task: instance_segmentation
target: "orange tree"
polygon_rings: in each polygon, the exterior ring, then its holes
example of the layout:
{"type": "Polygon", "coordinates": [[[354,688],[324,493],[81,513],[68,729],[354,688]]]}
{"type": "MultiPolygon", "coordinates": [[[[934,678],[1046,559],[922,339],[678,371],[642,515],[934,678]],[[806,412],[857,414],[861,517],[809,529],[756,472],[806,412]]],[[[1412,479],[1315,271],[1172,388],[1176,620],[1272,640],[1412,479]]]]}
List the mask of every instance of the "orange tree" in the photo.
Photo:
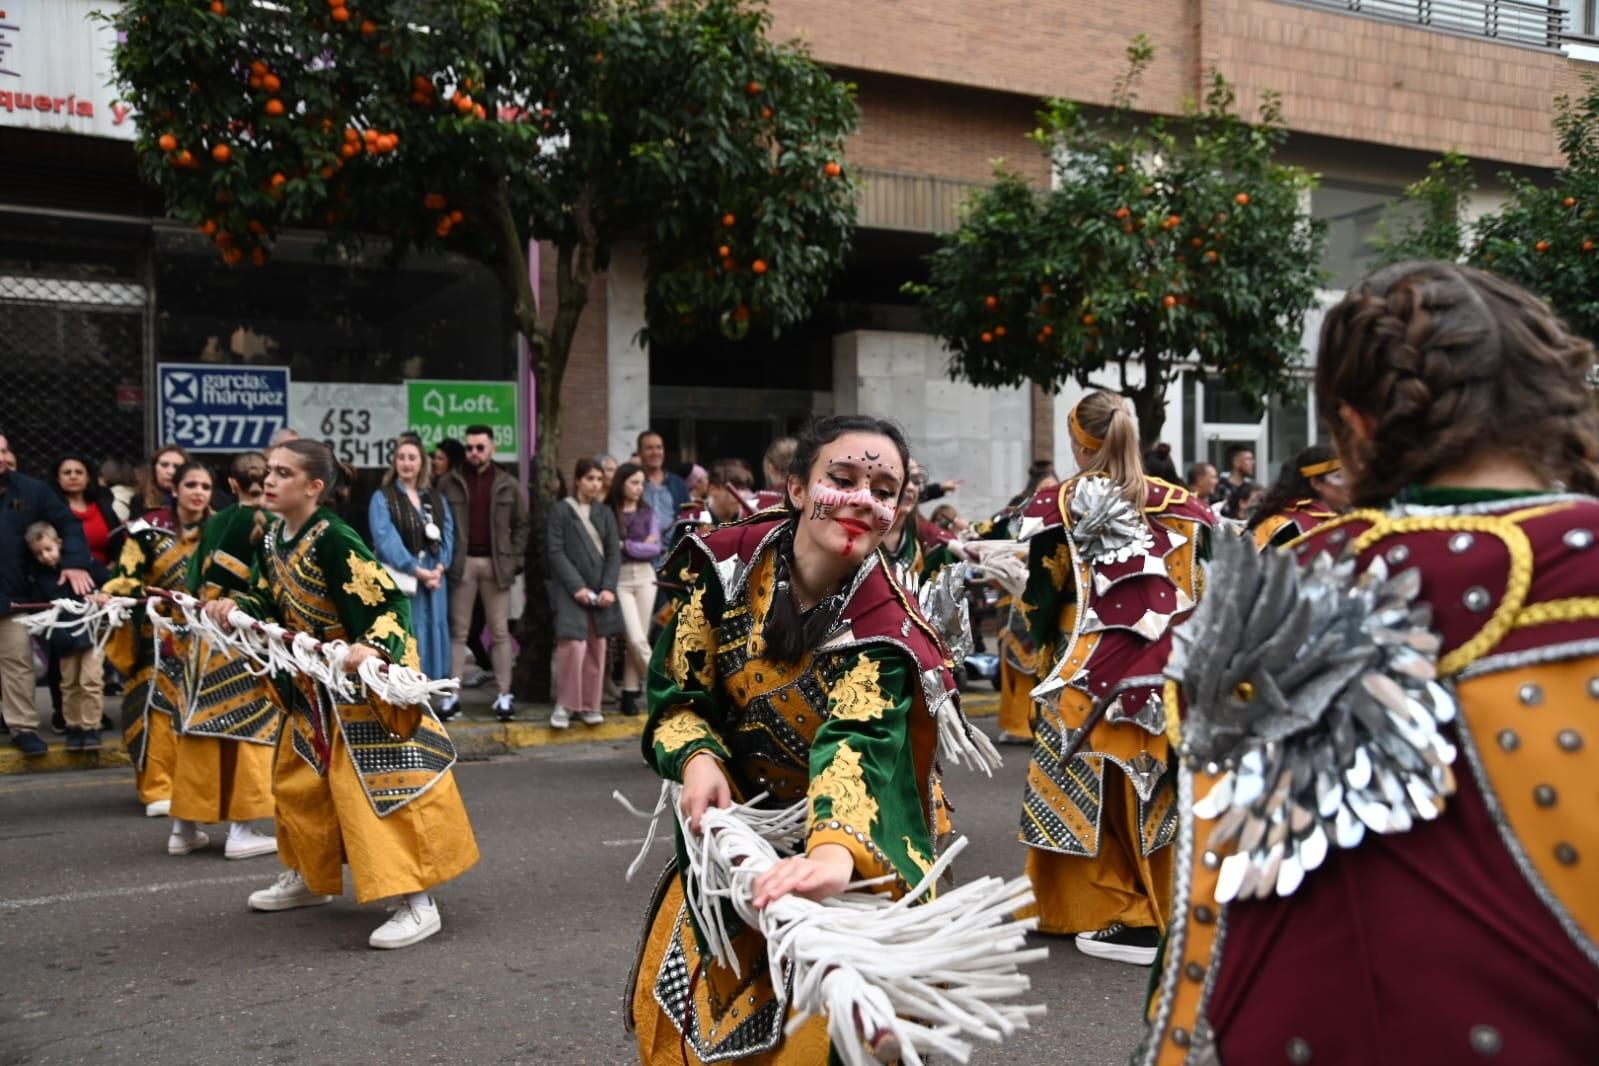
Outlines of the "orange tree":
{"type": "Polygon", "coordinates": [[[1154,53],[1142,37],[1128,48],[1129,70],[1115,86],[1113,107],[1097,115],[1066,101],[1049,101],[1032,138],[1053,162],[1055,187],[1036,191],[1019,174],[1001,168],[993,185],[972,197],[958,228],[931,257],[928,282],[912,286],[933,329],[952,351],[951,373],[983,386],[1035,383],[1052,391],[1071,379],[1086,385],[1112,369],[1136,407],[1144,440],[1157,440],[1164,421],[1164,392],[1188,366],[1259,403],[1275,392],[1293,389],[1303,316],[1315,304],[1324,232],[1304,209],[1310,174],[1272,161],[1285,136],[1277,100],[1268,94],[1253,125],[1235,113],[1235,92],[1218,74],[1203,101],[1179,118],[1148,118],[1133,111],[1135,85],[1154,53]]]}
{"type": "Polygon", "coordinates": [[[276,235],[290,227],[322,228],[334,244],[379,239],[392,251],[447,249],[478,257],[494,269],[509,296],[516,327],[530,346],[537,383],[538,450],[524,688],[539,696],[547,688],[548,608],[542,592],[545,517],[557,485],[561,384],[592,281],[622,239],[642,242],[647,278],[645,338],[684,340],[714,329],[734,338],[774,333],[806,316],[849,249],[855,204],[841,149],[858,116],[850,87],[833,80],[798,47],[769,40],[770,17],[757,0],[272,0],[127,0],[112,18],[121,38],[115,66],[122,92],[143,117],[138,148],[143,174],[163,192],[168,211],[213,237],[222,260],[241,269],[267,261],[276,235]],[[540,312],[528,274],[531,240],[554,245],[554,300],[540,312]]]}
{"type": "Polygon", "coordinates": [[[1411,207],[1408,222],[1375,240],[1382,262],[1429,258],[1457,260],[1500,274],[1544,298],[1578,334],[1599,342],[1599,84],[1589,79],[1587,93],[1579,99],[1557,97],[1554,130],[1566,164],[1544,180],[1536,183],[1507,172],[1499,176],[1510,192],[1502,207],[1467,225],[1466,209],[1475,185],[1468,160],[1451,152],[1430,165],[1428,175],[1407,189],[1399,204],[1411,207]]]}

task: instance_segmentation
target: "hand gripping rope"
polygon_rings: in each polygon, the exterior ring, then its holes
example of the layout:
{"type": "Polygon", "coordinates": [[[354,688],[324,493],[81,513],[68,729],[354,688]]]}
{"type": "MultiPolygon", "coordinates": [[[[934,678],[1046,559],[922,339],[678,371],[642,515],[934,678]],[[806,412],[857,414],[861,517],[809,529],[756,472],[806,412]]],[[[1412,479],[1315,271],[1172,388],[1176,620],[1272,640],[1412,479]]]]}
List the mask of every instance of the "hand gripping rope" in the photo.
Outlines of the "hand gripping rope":
{"type": "Polygon", "coordinates": [[[922,1066],[924,1054],[943,1054],[960,1063],[969,1062],[973,1037],[997,1043],[1028,1025],[1045,1007],[999,1003],[1029,990],[1031,981],[1018,968],[1047,956],[1048,948],[1025,949],[1025,933],[1037,927],[1037,918],[1015,921],[1011,915],[1034,900],[1028,879],[980,878],[916,903],[931,890],[968,841],[959,837],[909,892],[897,902],[862,889],[889,878],[856,882],[842,895],[818,902],[790,894],[757,911],[753,904],[755,880],[780,860],[777,848],[792,852],[803,845],[807,824],[806,801],[778,810],[757,809],[752,803],[705,811],[701,833],[694,833],[679,806],[681,785],[666,781],[653,812],[638,811],[619,792],[612,795],[636,815],[651,819],[644,846],[628,870],[629,880],[644,863],[665,810],[672,809],[684,838],[689,868],[688,904],[718,963],[739,970],[720,903],[729,904],[740,920],[764,936],[773,973],[791,976],[793,993],[788,1033],[816,1013],[827,1016],[831,1044],[848,1066],[903,1060],[908,1066],[922,1066]]]}

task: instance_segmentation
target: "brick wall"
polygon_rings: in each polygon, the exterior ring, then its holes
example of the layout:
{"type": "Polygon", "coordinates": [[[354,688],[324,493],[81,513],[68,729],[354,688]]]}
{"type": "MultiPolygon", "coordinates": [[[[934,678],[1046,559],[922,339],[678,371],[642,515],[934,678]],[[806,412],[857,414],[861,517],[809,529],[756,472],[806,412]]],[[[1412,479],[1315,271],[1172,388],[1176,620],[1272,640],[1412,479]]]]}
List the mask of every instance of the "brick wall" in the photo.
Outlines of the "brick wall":
{"type": "MultiPolygon", "coordinates": [[[[590,286],[589,298],[575,336],[561,391],[562,430],[559,466],[569,483],[576,459],[606,452],[607,384],[606,333],[606,281],[602,274],[590,286]]],[[[553,310],[556,299],[554,272],[556,254],[551,246],[541,245],[540,268],[540,305],[542,315],[547,318],[553,310]]]]}
{"type": "Polygon", "coordinates": [[[1553,99],[1560,88],[1576,81],[1571,62],[1558,54],[1267,0],[1204,0],[1200,36],[1202,64],[1217,69],[1238,85],[1242,100],[1253,100],[1265,88],[1282,92],[1287,124],[1296,130],[1436,152],[1453,148],[1473,157],[1538,166],[1552,166],[1559,160],[1550,126],[1553,99]]]}
{"type": "Polygon", "coordinates": [[[1200,0],[989,0],[985,4],[964,0],[770,0],[776,38],[802,37],[820,62],[855,70],[870,70],[930,81],[998,90],[1036,98],[1055,95],[1093,103],[1107,103],[1112,81],[1125,67],[1123,49],[1137,33],[1147,33],[1157,47],[1157,59],[1140,97],[1146,107],[1176,112],[1184,94],[1191,94],[1197,76],[1195,36],[1200,0]]]}
{"type": "Polygon", "coordinates": [[[1048,163],[1041,151],[1025,137],[1035,126],[1038,98],[924,82],[872,73],[840,71],[839,77],[857,83],[861,118],[859,130],[848,142],[847,157],[852,165],[978,182],[991,180],[994,160],[1003,157],[1015,168],[1040,184],[1048,182],[1048,163]]]}

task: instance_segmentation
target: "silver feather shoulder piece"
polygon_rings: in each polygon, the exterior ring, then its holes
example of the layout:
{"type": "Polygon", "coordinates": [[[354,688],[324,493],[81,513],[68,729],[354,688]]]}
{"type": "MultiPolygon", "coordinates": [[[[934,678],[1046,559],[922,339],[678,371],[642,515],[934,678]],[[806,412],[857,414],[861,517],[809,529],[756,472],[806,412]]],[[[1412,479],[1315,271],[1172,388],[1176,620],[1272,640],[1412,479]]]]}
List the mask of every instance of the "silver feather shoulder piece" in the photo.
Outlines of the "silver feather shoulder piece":
{"type": "Polygon", "coordinates": [[[1353,848],[1370,832],[1393,835],[1439,815],[1456,788],[1452,768],[1457,751],[1438,728],[1457,716],[1452,686],[1436,677],[1441,638],[1431,629],[1431,607],[1417,600],[1422,580],[1414,568],[1392,576],[1381,557],[1357,575],[1354,560],[1321,557],[1306,571],[1288,553],[1256,553],[1249,538],[1217,538],[1207,594],[1186,624],[1177,629],[1167,675],[1179,682],[1187,701],[1182,750],[1185,759],[1221,776],[1192,812],[1212,824],[1205,848],[1221,859],[1216,901],[1291,895],[1334,847],[1353,848]]]}
{"type": "Polygon", "coordinates": [[[959,667],[973,647],[973,637],[970,620],[963,565],[947,565],[942,567],[929,579],[923,582],[916,593],[919,607],[924,617],[940,634],[948,647],[955,665],[959,667]]]}
{"type": "Polygon", "coordinates": [[[1151,550],[1154,543],[1153,533],[1143,513],[1121,495],[1121,488],[1106,477],[1084,477],[1074,485],[1069,508],[1072,538],[1089,562],[1099,564],[1119,563],[1151,550]]]}

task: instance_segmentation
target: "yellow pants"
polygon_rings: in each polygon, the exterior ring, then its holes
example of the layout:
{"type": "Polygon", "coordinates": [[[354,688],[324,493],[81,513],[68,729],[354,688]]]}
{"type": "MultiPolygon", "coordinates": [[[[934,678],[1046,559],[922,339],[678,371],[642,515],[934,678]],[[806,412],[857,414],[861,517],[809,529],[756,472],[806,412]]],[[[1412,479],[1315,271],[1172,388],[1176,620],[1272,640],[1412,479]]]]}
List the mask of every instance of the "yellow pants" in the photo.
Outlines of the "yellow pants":
{"type": "Polygon", "coordinates": [[[1068,855],[1036,848],[1027,849],[1026,873],[1032,884],[1037,903],[1020,916],[1039,915],[1041,931],[1059,935],[1098,930],[1119,922],[1131,927],[1166,928],[1172,903],[1173,848],[1168,845],[1147,856],[1142,853],[1137,797],[1129,778],[1107,763],[1103,787],[1099,854],[1092,858],[1068,855]]]}
{"type": "Polygon", "coordinates": [[[177,754],[177,735],[172,727],[171,716],[152,710],[147,716],[145,761],[143,769],[136,771],[136,784],[139,800],[146,805],[159,801],[173,799],[173,777],[177,754]]]}
{"type": "MultiPolygon", "coordinates": [[[[640,957],[637,982],[632,992],[632,1015],[642,1066],[703,1066],[702,1061],[684,1039],[673,1020],[668,1018],[654,997],[654,985],[662,963],[672,943],[677,914],[684,901],[680,880],[673,879],[654,917],[640,957]]],[[[738,1066],[826,1066],[830,1047],[825,1018],[812,1016],[798,1031],[788,1036],[771,1052],[737,1058],[738,1066]]]]}
{"type": "Polygon", "coordinates": [[[272,788],[275,747],[195,734],[184,734],[176,738],[176,763],[173,774],[171,812],[173,817],[200,822],[244,821],[272,817],[274,810],[272,788]]]}
{"type": "Polygon", "coordinates": [[[1036,676],[1014,669],[1002,653],[1000,659],[1000,678],[1001,682],[998,721],[999,730],[1012,736],[1031,737],[1030,713],[1033,703],[1029,691],[1038,684],[1036,676]]]}
{"type": "Polygon", "coordinates": [[[358,903],[426,890],[460,875],[477,861],[479,854],[467,813],[452,774],[448,772],[425,793],[381,819],[373,810],[338,729],[331,730],[331,753],[326,777],[321,776],[292,749],[293,729],[286,723],[277,745],[274,778],[277,837],[281,862],[300,873],[313,893],[336,895],[343,893],[343,864],[348,862],[358,903]]]}

